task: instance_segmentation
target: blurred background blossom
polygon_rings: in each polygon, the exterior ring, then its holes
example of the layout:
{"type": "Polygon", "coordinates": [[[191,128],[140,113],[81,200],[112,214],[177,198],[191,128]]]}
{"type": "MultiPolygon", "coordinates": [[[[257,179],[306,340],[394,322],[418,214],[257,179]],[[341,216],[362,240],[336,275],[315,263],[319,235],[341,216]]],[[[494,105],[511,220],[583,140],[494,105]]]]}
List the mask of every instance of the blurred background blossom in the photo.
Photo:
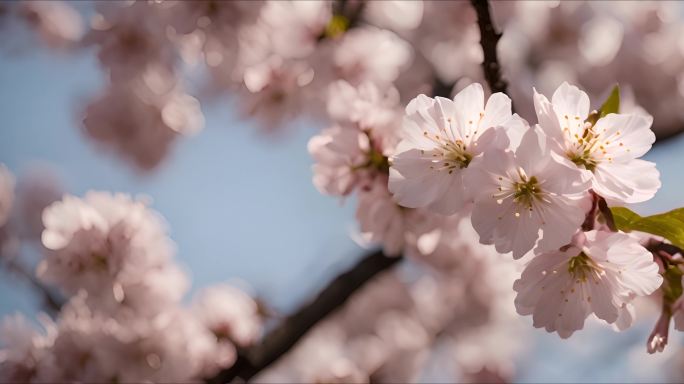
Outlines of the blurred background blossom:
{"type": "MultiPolygon", "coordinates": [[[[646,381],[682,381],[681,336],[672,331],[669,346],[662,354],[648,356],[644,345],[659,310],[654,299],[637,301],[638,323],[619,334],[591,319],[584,330],[566,341],[531,327],[531,320],[516,315],[511,287],[521,270],[478,242],[473,230],[463,216],[435,222],[420,210],[407,215],[392,202],[378,162],[364,175],[332,188],[326,182],[341,179],[323,141],[336,125],[357,128],[349,144],[366,153],[389,154],[397,144],[396,127],[407,102],[418,94],[445,88],[447,97],[473,82],[484,82],[476,15],[469,3],[428,1],[226,2],[208,0],[147,2],[0,2],[0,29],[6,37],[0,44],[0,164],[0,247],[2,254],[0,313],[5,319],[0,335],[13,353],[0,355],[7,377],[20,379],[28,372],[40,381],[56,377],[95,380],[105,376],[128,381],[170,381],[209,376],[234,362],[239,350],[257,342],[263,331],[294,310],[374,246],[382,245],[388,254],[406,251],[407,262],[364,285],[342,308],[312,329],[293,351],[254,379],[259,382],[646,381]],[[66,217],[46,218],[43,209],[68,194],[81,197],[71,203],[105,218],[125,216],[130,225],[148,227],[166,256],[145,266],[160,273],[140,289],[134,274],[105,283],[114,307],[138,289],[163,295],[141,302],[152,314],[129,316],[110,324],[87,301],[99,297],[76,292],[58,318],[41,315],[47,299],[36,293],[35,284],[74,282],[57,274],[39,281],[30,278],[43,259],[44,225],[67,225],[66,217]],[[99,351],[97,371],[81,372],[67,361],[56,360],[39,367],[44,343],[59,351],[99,351]],[[150,348],[141,359],[117,360],[140,352],[131,340],[142,340],[150,348]],[[130,196],[104,195],[105,204],[87,196],[90,190],[122,192],[130,196]],[[158,219],[142,219],[117,204],[134,206],[158,219]],[[458,236],[434,236],[436,226],[458,236]],[[165,304],[163,309],[147,307],[150,302],[165,304]],[[377,219],[396,215],[390,224],[377,219]],[[319,147],[308,142],[317,134],[319,147]],[[111,325],[97,330],[91,324],[111,325]]],[[[684,205],[679,165],[684,159],[684,70],[684,8],[679,2],[493,2],[493,16],[503,35],[498,48],[516,113],[533,119],[532,88],[549,95],[563,80],[577,84],[595,100],[603,100],[617,81],[623,90],[622,111],[645,111],[654,116],[653,128],[660,141],[644,158],[657,163],[664,184],[655,198],[634,208],[645,215],[684,205]]],[[[96,227],[110,238],[120,227],[96,227]]]]}

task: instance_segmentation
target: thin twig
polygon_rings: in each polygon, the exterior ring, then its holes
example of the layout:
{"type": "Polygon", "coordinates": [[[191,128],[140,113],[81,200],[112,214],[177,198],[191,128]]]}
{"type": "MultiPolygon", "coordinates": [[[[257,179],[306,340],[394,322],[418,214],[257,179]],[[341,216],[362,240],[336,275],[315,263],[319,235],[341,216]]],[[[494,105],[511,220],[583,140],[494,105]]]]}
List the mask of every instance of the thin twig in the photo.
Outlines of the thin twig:
{"type": "Polygon", "coordinates": [[[286,353],[315,325],[344,304],[350,296],[375,276],[397,264],[402,257],[388,257],[379,251],[367,256],[346,272],[338,276],[325,287],[314,300],[300,308],[297,312],[289,316],[278,326],[265,336],[261,343],[244,352],[239,354],[235,364],[230,368],[222,371],[215,376],[206,380],[207,383],[226,383],[234,380],[247,381],[274,362],[286,353]]]}
{"type": "Polygon", "coordinates": [[[600,197],[592,190],[590,190],[590,194],[592,199],[592,205],[590,210],[587,214],[581,228],[585,232],[589,231],[593,229],[595,225],[596,218],[598,211],[598,201],[600,197]]]}
{"type": "Polygon", "coordinates": [[[602,197],[598,196],[598,204],[599,210],[602,214],[605,220],[607,225],[611,231],[615,232],[619,231],[615,223],[614,218],[612,212],[608,206],[606,200],[602,197]]]}
{"type": "Polygon", "coordinates": [[[62,297],[57,294],[43,284],[36,278],[34,274],[29,271],[21,264],[13,260],[8,260],[3,263],[8,271],[17,275],[30,284],[42,299],[44,310],[51,315],[56,315],[61,309],[65,301],[62,297]]]}
{"type": "Polygon", "coordinates": [[[432,97],[440,97],[451,98],[451,94],[454,87],[456,83],[452,82],[448,83],[443,81],[435,74],[433,78],[432,91],[432,97]]]}
{"type": "Polygon", "coordinates": [[[653,145],[659,145],[661,144],[673,142],[675,138],[679,137],[684,131],[684,125],[680,128],[666,131],[665,133],[661,133],[661,130],[655,131],[656,136],[656,140],[653,145]]]}
{"type": "Polygon", "coordinates": [[[681,256],[684,256],[684,251],[680,248],[672,244],[669,244],[662,241],[651,238],[646,246],[647,249],[655,255],[659,256],[666,259],[669,263],[674,264],[680,264],[684,263],[684,259],[675,259],[674,256],[678,254],[681,256]]]}
{"type": "Polygon", "coordinates": [[[498,42],[503,33],[498,32],[495,27],[491,18],[490,5],[488,0],[471,0],[472,5],[476,11],[480,33],[480,43],[482,47],[484,55],[484,60],[482,64],[483,69],[486,80],[492,93],[500,92],[507,93],[507,83],[502,77],[501,70],[501,66],[498,59],[497,46],[498,42]]]}

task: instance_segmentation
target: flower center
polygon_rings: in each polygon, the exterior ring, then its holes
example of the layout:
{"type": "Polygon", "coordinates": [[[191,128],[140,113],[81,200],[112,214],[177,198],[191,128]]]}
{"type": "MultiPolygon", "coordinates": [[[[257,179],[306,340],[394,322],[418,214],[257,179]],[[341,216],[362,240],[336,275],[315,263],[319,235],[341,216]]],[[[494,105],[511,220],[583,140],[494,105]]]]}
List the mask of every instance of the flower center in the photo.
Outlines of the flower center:
{"type": "MultiPolygon", "coordinates": [[[[593,172],[599,163],[607,153],[604,144],[608,144],[608,141],[604,142],[600,134],[595,132],[594,125],[590,122],[585,122],[581,137],[577,132],[571,139],[573,147],[566,152],[567,157],[578,166],[593,172]]],[[[612,158],[608,157],[608,160],[612,162],[612,158]]]]}
{"type": "Polygon", "coordinates": [[[457,167],[461,169],[466,168],[469,164],[472,159],[472,155],[466,151],[466,145],[460,140],[454,142],[448,141],[443,143],[441,148],[444,161],[450,165],[445,165],[448,169],[452,170],[457,167]]]}
{"type": "Polygon", "coordinates": [[[534,200],[540,198],[542,191],[539,185],[537,178],[533,176],[528,179],[526,175],[522,174],[521,177],[521,181],[514,183],[514,192],[513,197],[515,202],[529,207],[531,208],[534,200]]]}
{"type": "Polygon", "coordinates": [[[588,277],[593,275],[597,277],[603,273],[603,269],[587,255],[583,252],[580,252],[580,254],[571,258],[568,263],[568,272],[576,279],[584,283],[587,281],[588,277]]]}

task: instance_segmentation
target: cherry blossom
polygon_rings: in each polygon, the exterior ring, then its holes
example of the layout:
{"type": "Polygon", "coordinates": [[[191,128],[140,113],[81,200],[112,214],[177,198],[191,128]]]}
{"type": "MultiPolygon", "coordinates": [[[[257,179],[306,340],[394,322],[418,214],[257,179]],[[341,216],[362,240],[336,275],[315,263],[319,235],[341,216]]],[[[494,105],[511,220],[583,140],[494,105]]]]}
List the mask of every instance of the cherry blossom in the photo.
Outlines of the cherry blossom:
{"type": "Polygon", "coordinates": [[[244,72],[244,84],[248,92],[241,102],[245,115],[257,118],[264,130],[272,131],[289,119],[295,117],[304,110],[309,97],[306,86],[310,84],[314,77],[314,70],[304,61],[287,61],[278,56],[273,56],[264,61],[246,68],[244,72]]]}
{"type": "Polygon", "coordinates": [[[370,22],[370,23],[379,27],[397,31],[413,30],[421,24],[423,16],[424,3],[421,1],[415,1],[409,2],[398,0],[389,0],[391,1],[371,2],[365,5],[364,15],[370,22]]]}
{"type": "Polygon", "coordinates": [[[267,25],[271,33],[271,40],[275,53],[287,58],[298,58],[306,56],[312,53],[316,47],[317,41],[323,34],[328,23],[332,16],[331,3],[326,1],[305,2],[297,1],[268,1],[261,10],[260,21],[267,25]]]}
{"type": "MultiPolygon", "coordinates": [[[[421,53],[441,80],[445,82],[461,83],[457,90],[474,81],[484,81],[480,65],[483,59],[483,52],[479,43],[480,35],[477,25],[477,20],[475,12],[467,2],[445,2],[423,1],[424,10],[423,21],[413,34],[407,37],[421,53]]],[[[504,34],[505,39],[508,34],[504,34]]]]}
{"type": "Polygon", "coordinates": [[[170,151],[175,140],[182,135],[190,136],[199,132],[203,128],[204,120],[198,100],[182,91],[166,73],[152,69],[141,79],[136,79],[129,83],[121,83],[110,87],[86,108],[83,123],[86,134],[100,145],[119,154],[142,170],[150,170],[157,166],[170,151]]]}
{"type": "Polygon", "coordinates": [[[175,32],[182,34],[190,34],[194,32],[201,31],[209,35],[226,36],[226,30],[234,29],[237,25],[247,22],[254,22],[259,13],[262,5],[260,1],[252,1],[248,2],[240,1],[228,2],[212,0],[183,1],[171,0],[159,4],[165,10],[164,21],[174,28],[175,32]]]}
{"type": "Polygon", "coordinates": [[[46,348],[46,355],[39,360],[38,381],[73,381],[86,382],[119,381],[126,382],[155,381],[189,381],[203,376],[206,365],[216,352],[213,336],[185,311],[171,309],[152,318],[135,317],[114,319],[105,317],[87,307],[82,296],[76,296],[62,312],[54,327],[52,341],[46,348]]]}
{"type": "Polygon", "coordinates": [[[536,246],[538,251],[552,250],[569,243],[571,239],[582,223],[589,206],[589,200],[586,193],[588,186],[581,172],[568,165],[550,151],[550,142],[538,128],[532,127],[527,130],[515,152],[496,149],[485,153],[483,157],[474,162],[471,177],[466,181],[471,185],[477,185],[479,194],[476,198],[471,220],[483,244],[494,244],[500,253],[512,252],[514,258],[519,258],[536,246]]]}
{"type": "Polygon", "coordinates": [[[544,131],[558,143],[560,152],[580,168],[593,174],[592,187],[598,194],[608,199],[624,203],[642,202],[653,197],[660,186],[659,175],[654,163],[638,159],[648,151],[655,140],[655,136],[651,130],[652,117],[633,114],[609,114],[598,119],[594,124],[586,121],[589,115],[589,97],[576,87],[563,83],[555,92],[550,103],[543,95],[535,94],[535,103],[540,124],[544,131]]]}
{"type": "Polygon", "coordinates": [[[387,126],[396,123],[399,104],[399,94],[395,88],[389,88],[383,92],[373,82],[365,82],[356,87],[343,80],[339,80],[330,84],[328,91],[327,111],[330,118],[335,122],[346,125],[354,125],[361,130],[372,130],[378,132],[396,128],[387,126]]]}
{"type": "Polygon", "coordinates": [[[320,192],[331,195],[342,196],[348,195],[358,184],[363,184],[364,174],[368,173],[366,169],[370,160],[371,144],[368,135],[356,129],[334,126],[313,137],[308,144],[309,152],[316,162],[312,167],[314,174],[313,183],[320,192]]]}
{"type": "Polygon", "coordinates": [[[647,341],[647,351],[650,355],[656,352],[663,352],[668,343],[669,335],[669,330],[671,317],[671,313],[661,313],[661,315],[657,321],[655,326],[647,341]]]}
{"type": "Polygon", "coordinates": [[[616,7],[608,2],[492,2],[495,17],[505,32],[499,44],[502,66],[509,79],[516,79],[509,84],[510,96],[515,100],[518,113],[529,119],[533,118],[535,109],[529,95],[529,89],[535,87],[545,93],[550,93],[564,81],[577,84],[589,94],[592,100],[603,99],[615,83],[634,89],[637,103],[654,115],[654,131],[660,134],[671,132],[684,123],[684,117],[677,108],[684,99],[684,93],[678,83],[684,63],[684,50],[679,48],[681,32],[681,4],[673,2],[624,3],[616,7]]]}
{"type": "Polygon", "coordinates": [[[39,36],[48,46],[56,48],[64,48],[71,47],[73,44],[81,39],[84,32],[84,27],[81,15],[66,2],[56,1],[28,1],[20,3],[20,15],[35,29],[39,36]]]}
{"type": "Polygon", "coordinates": [[[408,245],[416,244],[424,236],[429,236],[434,229],[438,226],[441,219],[433,214],[420,209],[409,209],[399,206],[386,188],[386,178],[378,177],[365,189],[359,192],[356,216],[359,223],[361,238],[364,243],[375,243],[382,244],[385,253],[389,255],[397,255],[408,245]]]}
{"type": "Polygon", "coordinates": [[[84,38],[85,44],[97,46],[98,58],[102,66],[109,71],[112,78],[118,80],[131,78],[146,71],[149,66],[162,66],[168,68],[172,68],[177,57],[177,52],[172,42],[166,34],[166,26],[161,20],[162,13],[155,11],[159,4],[143,2],[106,2],[97,4],[97,11],[91,22],[91,29],[84,38]]]}
{"type": "Polygon", "coordinates": [[[391,31],[379,29],[374,27],[362,27],[345,33],[341,42],[336,48],[333,60],[336,70],[342,78],[353,84],[360,84],[367,81],[374,82],[380,87],[387,86],[397,79],[402,71],[410,65],[412,58],[412,51],[411,46],[391,31]]]}
{"type": "Polygon", "coordinates": [[[154,292],[158,294],[139,303],[139,309],[149,308],[149,304],[155,304],[178,297],[178,291],[183,292],[187,284],[183,282],[184,276],[164,267],[174,253],[174,245],[165,233],[165,224],[157,214],[147,208],[143,202],[134,200],[128,195],[90,192],[82,199],[69,195],[46,208],[43,214],[44,229],[41,242],[49,252],[38,268],[38,276],[44,281],[57,285],[68,294],[84,289],[93,301],[104,307],[121,303],[133,305],[135,295],[130,295],[129,290],[136,291],[141,284],[148,287],[162,282],[160,289],[144,289],[145,293],[154,292]]]}
{"type": "MultiPolygon", "coordinates": [[[[18,313],[4,318],[0,324],[0,339],[4,349],[0,349],[0,377],[10,382],[28,382],[33,381],[41,376],[41,363],[48,352],[47,348],[53,343],[54,334],[39,334],[30,326],[26,318],[18,313]]],[[[54,325],[45,318],[41,318],[42,325],[49,330],[54,325]]]]}
{"type": "Polygon", "coordinates": [[[65,301],[47,300],[52,318],[39,314],[40,331],[19,315],[7,319],[0,328],[0,377],[23,382],[194,382],[224,378],[231,366],[257,375],[230,379],[263,382],[429,382],[435,365],[448,373],[450,381],[514,381],[514,360],[527,345],[506,335],[526,332],[523,315],[532,315],[533,325],[568,338],[592,315],[621,331],[636,321],[635,298],[653,294],[663,311],[646,343],[648,353],[664,350],[671,320],[684,330],[684,298],[678,297],[681,260],[674,241],[650,233],[627,232],[615,206],[651,200],[661,185],[655,164],[642,160],[658,134],[674,131],[684,120],[680,106],[684,97],[684,47],[678,3],[631,4],[502,2],[491,4],[493,23],[488,25],[489,4],[390,1],[151,1],[99,2],[90,11],[55,1],[0,3],[0,27],[6,36],[15,36],[14,24],[27,28],[52,48],[90,49],[105,74],[105,86],[80,111],[84,136],[105,151],[114,152],[147,175],[164,163],[179,140],[201,132],[204,121],[199,100],[218,100],[226,94],[239,112],[270,134],[295,120],[319,128],[308,142],[316,190],[354,204],[356,229],[350,236],[363,248],[379,248],[329,287],[352,277],[364,279],[355,293],[340,300],[336,311],[320,321],[282,358],[268,349],[288,338],[289,319],[263,340],[265,322],[262,304],[231,284],[200,287],[190,304],[183,303],[191,282],[185,269],[173,259],[176,251],[163,218],[149,207],[146,198],[99,191],[76,197],[40,183],[17,184],[5,166],[0,164],[0,246],[2,267],[36,266],[27,256],[39,256],[34,285],[47,294],[57,289],[65,301]],[[600,101],[618,80],[623,90],[617,113],[590,112],[590,98],[600,101]],[[262,372],[258,356],[279,359],[262,372]],[[369,265],[377,270],[365,277],[356,273],[369,265]],[[372,260],[401,265],[388,271],[372,260]],[[490,57],[490,42],[501,56],[501,62],[490,57]],[[81,12],[90,18],[84,34],[81,12]],[[535,89],[548,93],[557,87],[550,101],[535,89]],[[668,246],[656,250],[655,240],[668,246]]]}
{"type": "Polygon", "coordinates": [[[59,285],[63,292],[70,296],[55,320],[42,320],[44,332],[34,331],[21,316],[6,320],[0,331],[0,373],[15,380],[30,382],[76,381],[81,382],[188,382],[208,377],[233,364],[236,358],[236,343],[246,347],[261,335],[262,324],[256,303],[245,293],[229,286],[208,287],[198,297],[192,311],[181,306],[182,297],[189,284],[184,272],[173,260],[174,246],[167,236],[164,221],[141,200],[134,200],[128,195],[89,191],[83,199],[68,195],[46,208],[43,215],[45,229],[41,238],[47,252],[36,273],[41,280],[59,285]]]}
{"type": "Polygon", "coordinates": [[[247,294],[233,286],[225,284],[204,288],[195,299],[194,308],[196,314],[210,331],[220,339],[224,338],[242,347],[248,346],[254,343],[260,335],[262,326],[262,321],[257,303],[247,294]]]}
{"type": "Polygon", "coordinates": [[[474,83],[460,92],[451,100],[439,97],[433,99],[423,95],[418,96],[407,105],[403,128],[404,140],[400,142],[391,161],[389,188],[398,202],[403,206],[412,208],[425,207],[437,213],[450,214],[457,212],[469,201],[470,197],[463,178],[471,171],[470,164],[473,159],[483,153],[489,146],[498,145],[494,128],[513,122],[510,99],[502,94],[493,94],[485,104],[484,93],[481,85],[474,83]]]}
{"type": "Polygon", "coordinates": [[[364,188],[374,177],[387,172],[387,156],[396,144],[398,136],[394,125],[399,117],[397,89],[390,88],[382,94],[373,83],[364,83],[356,88],[342,79],[329,85],[327,106],[328,112],[335,125],[324,130],[310,140],[308,146],[309,152],[316,162],[313,167],[314,175],[314,184],[321,193],[345,197],[358,187],[364,188]]]}
{"type": "MultiPolygon", "coordinates": [[[[596,231],[590,231],[578,237],[572,245],[562,250],[546,252],[534,257],[524,270],[520,279],[515,282],[514,289],[518,294],[515,300],[516,308],[521,315],[533,315],[534,326],[539,328],[543,327],[549,332],[557,332],[562,338],[566,338],[576,331],[582,329],[585,319],[592,313],[608,323],[616,323],[625,311],[629,310],[630,303],[635,297],[649,295],[659,287],[664,279],[658,274],[658,267],[650,253],[634,239],[627,234],[596,231]]],[[[630,326],[631,322],[620,324],[622,329],[630,326]]]]}

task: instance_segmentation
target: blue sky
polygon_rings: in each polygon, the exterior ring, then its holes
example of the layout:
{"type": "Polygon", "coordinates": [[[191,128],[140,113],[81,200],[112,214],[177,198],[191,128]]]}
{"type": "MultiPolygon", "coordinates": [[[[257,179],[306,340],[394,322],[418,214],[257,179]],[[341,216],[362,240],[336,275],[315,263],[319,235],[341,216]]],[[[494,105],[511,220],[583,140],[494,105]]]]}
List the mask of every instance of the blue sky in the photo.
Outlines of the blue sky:
{"type": "MultiPolygon", "coordinates": [[[[92,55],[62,56],[38,50],[11,57],[0,56],[0,159],[17,175],[33,166],[47,163],[56,171],[68,192],[79,195],[91,189],[117,191],[151,196],[154,207],[168,220],[172,237],[178,245],[178,260],[186,267],[193,279],[193,290],[217,282],[239,278],[249,283],[255,292],[284,312],[290,310],[343,268],[354,263],[363,252],[349,238],[348,233],[353,224],[353,201],[343,205],[337,200],[320,195],[311,184],[310,160],[305,143],[317,128],[300,124],[279,138],[266,138],[251,123],[238,118],[229,100],[221,100],[203,104],[206,121],[205,130],[196,137],[180,140],[168,162],[155,172],[144,177],[112,155],[100,153],[79,131],[78,111],[90,95],[95,94],[102,83],[102,75],[92,55]]],[[[520,380],[545,381],[561,378],[565,381],[585,380],[604,381],[635,379],[661,378],[645,366],[630,367],[630,359],[624,351],[635,344],[643,350],[653,319],[641,323],[628,332],[617,334],[602,327],[592,327],[566,342],[540,331],[533,332],[533,353],[521,367],[520,380]],[[591,342],[601,337],[601,345],[591,342]]],[[[653,149],[646,158],[657,162],[664,185],[655,200],[636,208],[643,213],[653,213],[684,205],[680,167],[684,162],[684,136],[653,149]]],[[[31,315],[37,305],[26,288],[7,275],[0,273],[0,317],[19,310],[31,315]]]]}

